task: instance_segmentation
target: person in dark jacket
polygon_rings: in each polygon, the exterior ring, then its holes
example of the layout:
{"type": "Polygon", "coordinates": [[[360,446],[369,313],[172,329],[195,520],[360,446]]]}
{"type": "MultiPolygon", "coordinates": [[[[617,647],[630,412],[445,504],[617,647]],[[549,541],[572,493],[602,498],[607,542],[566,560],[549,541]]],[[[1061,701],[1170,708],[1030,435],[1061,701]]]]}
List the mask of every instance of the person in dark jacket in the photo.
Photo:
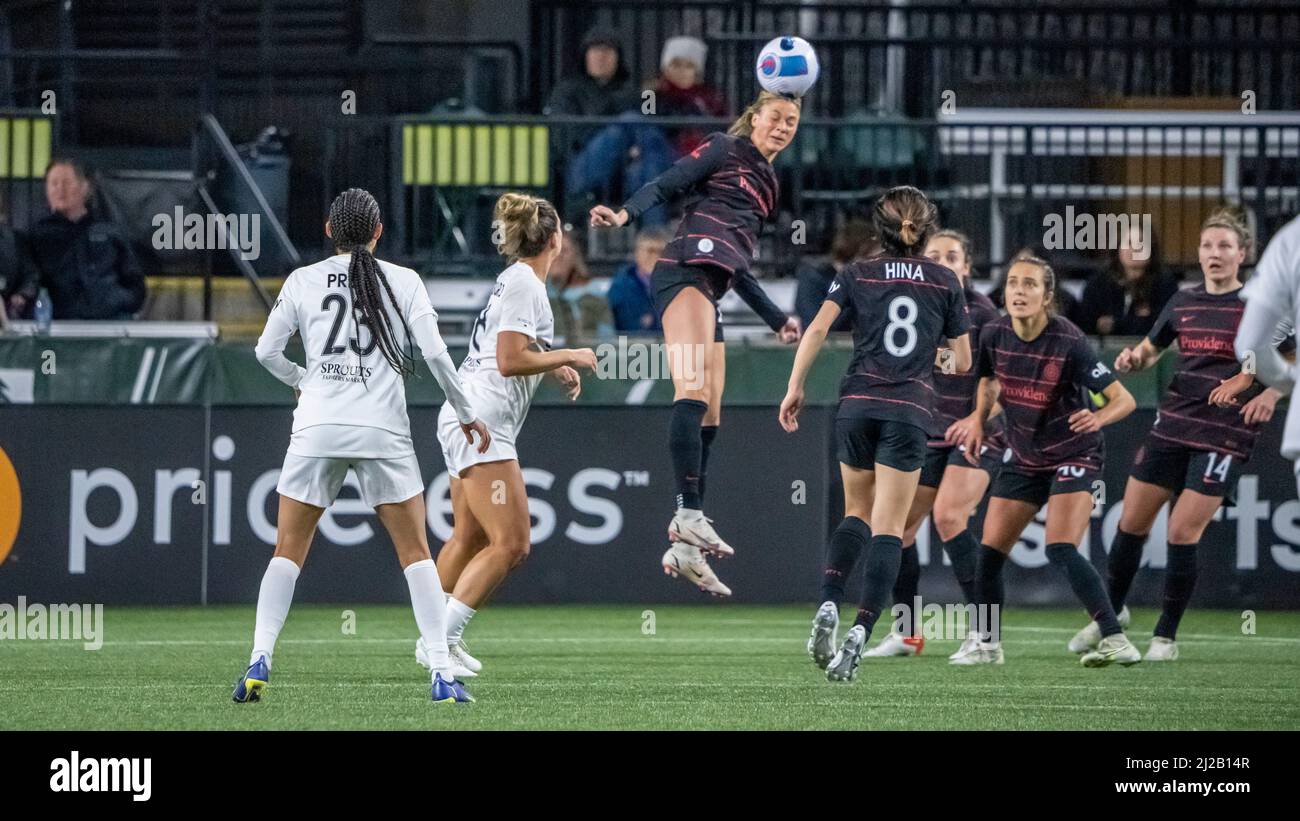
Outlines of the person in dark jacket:
{"type": "MultiPolygon", "coordinates": [[[[587,210],[597,195],[612,192],[621,181],[624,196],[638,189],[671,165],[675,158],[674,149],[661,128],[649,124],[641,111],[642,98],[623,63],[620,37],[610,29],[594,28],[583,39],[584,73],[581,77],[567,78],[558,84],[544,110],[543,114],[602,117],[618,120],[610,125],[575,128],[568,133],[575,139],[562,149],[568,158],[565,183],[566,213],[587,210]]],[[[642,219],[645,226],[664,224],[669,216],[665,208],[655,208],[642,219]]]]}
{"type": "Polygon", "coordinates": [[[47,201],[52,213],[38,220],[29,231],[27,246],[41,286],[49,290],[55,319],[99,320],[128,320],[142,307],[145,297],[145,283],[142,271],[123,233],[113,224],[96,220],[87,209],[92,187],[84,167],[72,158],[55,158],[46,169],[45,182],[47,201]]]}
{"type": "Polygon", "coordinates": [[[0,208],[0,314],[7,314],[9,318],[17,319],[29,316],[31,307],[37,297],[38,287],[34,269],[27,257],[25,238],[13,230],[4,219],[0,208]]]}
{"type": "Polygon", "coordinates": [[[663,332],[651,282],[651,275],[656,262],[662,254],[670,236],[666,229],[644,229],[637,234],[633,261],[627,263],[617,270],[613,277],[607,293],[607,298],[614,318],[615,330],[619,333],[657,334],[663,332]]]}
{"type": "MultiPolygon", "coordinates": [[[[822,262],[806,261],[800,264],[796,272],[797,285],[795,303],[796,312],[803,326],[807,326],[819,311],[832,281],[844,266],[856,260],[874,255],[879,249],[879,242],[869,224],[861,219],[848,220],[838,229],[832,242],[829,258],[822,262]]],[[[852,318],[846,311],[831,327],[832,332],[852,330],[852,318]]]]}
{"type": "Polygon", "coordinates": [[[1113,254],[1108,268],[1090,277],[1083,291],[1080,328],[1086,333],[1100,335],[1144,336],[1150,332],[1165,304],[1179,289],[1179,278],[1163,270],[1158,241],[1152,233],[1144,260],[1136,258],[1134,246],[1141,247],[1139,238],[1133,237],[1113,254]]]}

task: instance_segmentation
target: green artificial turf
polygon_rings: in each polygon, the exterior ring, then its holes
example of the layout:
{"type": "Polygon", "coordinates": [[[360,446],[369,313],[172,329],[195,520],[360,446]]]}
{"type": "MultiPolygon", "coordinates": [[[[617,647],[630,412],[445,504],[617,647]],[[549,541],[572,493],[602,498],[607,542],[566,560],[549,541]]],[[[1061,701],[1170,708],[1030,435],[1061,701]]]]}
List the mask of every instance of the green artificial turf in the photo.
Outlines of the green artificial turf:
{"type": "MultiPolygon", "coordinates": [[[[956,669],[945,662],[957,641],[930,641],[919,658],[865,659],[855,683],[831,685],[809,661],[804,649],[812,607],[719,605],[707,606],[502,606],[486,608],[471,624],[465,638],[486,669],[470,686],[477,704],[431,705],[427,674],[413,660],[415,629],[409,607],[372,605],[295,606],[279,641],[271,682],[260,704],[232,704],[232,684],[247,662],[255,608],[105,608],[103,648],[90,652],[74,641],[0,640],[0,729],[1225,729],[1300,728],[1300,613],[1260,611],[1255,635],[1243,635],[1241,613],[1193,610],[1184,618],[1178,662],[1089,670],[1064,648],[1081,621],[1079,610],[1011,609],[1003,617],[1006,665],[956,669]],[[355,635],[344,635],[344,610],[355,611],[355,635]],[[653,635],[646,633],[646,611],[653,611],[653,635]]],[[[1156,613],[1138,610],[1129,634],[1144,651],[1156,613]]]]}

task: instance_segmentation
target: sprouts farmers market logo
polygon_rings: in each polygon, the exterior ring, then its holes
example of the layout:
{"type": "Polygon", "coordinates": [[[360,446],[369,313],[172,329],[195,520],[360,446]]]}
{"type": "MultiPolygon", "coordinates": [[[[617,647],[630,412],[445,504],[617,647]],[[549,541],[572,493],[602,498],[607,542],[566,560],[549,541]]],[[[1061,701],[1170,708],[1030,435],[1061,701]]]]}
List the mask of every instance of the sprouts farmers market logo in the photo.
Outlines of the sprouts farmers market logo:
{"type": "Polygon", "coordinates": [[[22,506],[21,489],[16,471],[7,454],[0,447],[0,565],[5,561],[15,542],[21,520],[22,506]]]}

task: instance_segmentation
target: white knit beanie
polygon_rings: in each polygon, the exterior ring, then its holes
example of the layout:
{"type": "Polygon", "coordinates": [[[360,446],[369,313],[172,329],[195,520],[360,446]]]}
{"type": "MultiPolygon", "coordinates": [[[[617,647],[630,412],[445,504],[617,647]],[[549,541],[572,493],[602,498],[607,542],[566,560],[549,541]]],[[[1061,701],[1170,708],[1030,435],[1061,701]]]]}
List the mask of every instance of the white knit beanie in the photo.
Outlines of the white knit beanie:
{"type": "Polygon", "coordinates": [[[668,39],[663,46],[660,67],[664,71],[672,61],[679,58],[685,59],[695,64],[701,75],[704,71],[708,45],[698,38],[690,36],[676,36],[668,39]]]}

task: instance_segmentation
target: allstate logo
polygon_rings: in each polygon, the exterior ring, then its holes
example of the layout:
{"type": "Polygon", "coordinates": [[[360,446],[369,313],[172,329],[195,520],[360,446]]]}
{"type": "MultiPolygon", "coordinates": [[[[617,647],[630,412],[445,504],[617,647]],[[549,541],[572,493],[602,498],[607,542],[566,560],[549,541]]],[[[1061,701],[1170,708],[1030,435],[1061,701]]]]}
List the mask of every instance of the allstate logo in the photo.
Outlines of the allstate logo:
{"type": "Polygon", "coordinates": [[[698,250],[703,253],[709,253],[714,249],[714,244],[712,240],[708,238],[701,238],[698,243],[698,250]]]}
{"type": "Polygon", "coordinates": [[[16,539],[21,518],[21,493],[17,474],[7,454],[0,447],[0,564],[6,559],[16,539]]]}
{"type": "Polygon", "coordinates": [[[764,76],[771,77],[777,73],[779,66],[779,60],[776,55],[769,53],[762,56],[759,66],[759,69],[764,76]]]}

